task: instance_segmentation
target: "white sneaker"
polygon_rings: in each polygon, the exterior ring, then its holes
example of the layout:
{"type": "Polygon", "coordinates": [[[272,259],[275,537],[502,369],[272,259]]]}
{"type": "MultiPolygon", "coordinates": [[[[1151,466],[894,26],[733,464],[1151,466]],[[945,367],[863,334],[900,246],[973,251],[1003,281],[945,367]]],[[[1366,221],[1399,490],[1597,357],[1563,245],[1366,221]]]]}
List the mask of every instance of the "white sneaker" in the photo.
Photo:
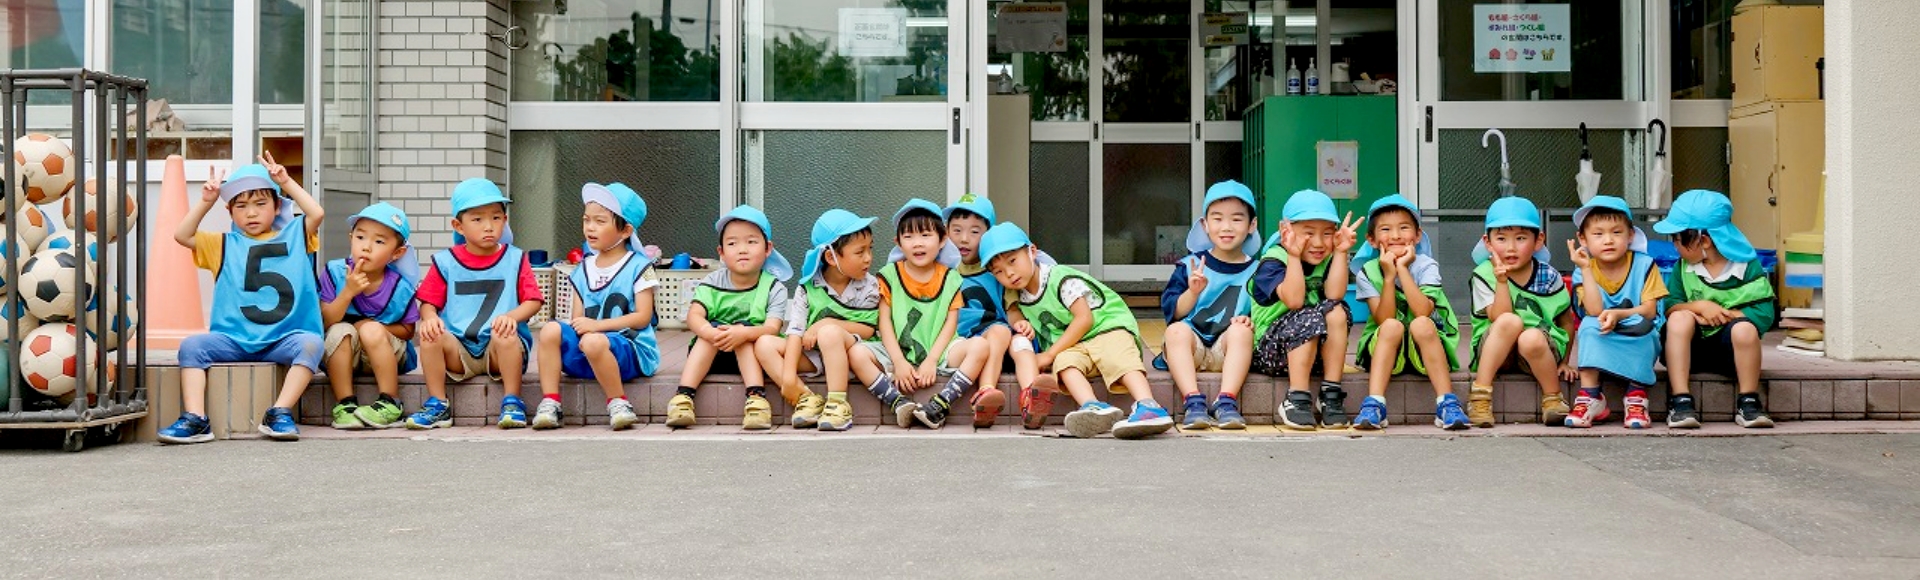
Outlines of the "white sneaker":
{"type": "Polygon", "coordinates": [[[632,405],[625,397],[609,401],[607,408],[609,416],[609,424],[612,429],[617,431],[629,428],[640,420],[634,411],[632,405]]]}
{"type": "Polygon", "coordinates": [[[563,411],[559,401],[552,399],[543,398],[537,409],[536,415],[531,423],[531,428],[538,430],[553,429],[561,427],[563,411]]]}

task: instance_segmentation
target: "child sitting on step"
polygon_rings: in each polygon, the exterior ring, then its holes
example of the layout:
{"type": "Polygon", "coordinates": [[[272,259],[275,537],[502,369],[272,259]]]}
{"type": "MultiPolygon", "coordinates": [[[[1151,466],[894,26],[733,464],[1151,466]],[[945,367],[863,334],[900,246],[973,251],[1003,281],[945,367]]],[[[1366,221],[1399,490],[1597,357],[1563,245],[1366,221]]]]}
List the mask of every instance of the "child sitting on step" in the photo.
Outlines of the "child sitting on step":
{"type": "Polygon", "coordinates": [[[334,429],[385,429],[404,419],[404,410],[397,400],[399,375],[410,372],[417,366],[417,354],[411,342],[419,315],[415,296],[420,280],[420,267],[409,243],[410,227],[406,214],[389,203],[377,203],[348,218],[350,256],[328,262],[319,281],[322,320],[326,323],[325,347],[328,378],[337,402],[332,411],[334,429]],[[354,371],[373,374],[380,396],[366,405],[358,404],[353,384],[354,371]]]}
{"type": "Polygon", "coordinates": [[[1670,389],[1668,427],[1690,429],[1699,427],[1697,404],[1689,391],[1690,371],[1699,370],[1735,376],[1738,385],[1734,421],[1742,427],[1761,428],[1774,426],[1760,398],[1761,337],[1773,327],[1779,315],[1770,279],[1757,259],[1757,251],[1732,221],[1733,205],[1724,194],[1705,190],[1690,190],[1675,200],[1667,217],[1655,225],[1655,232],[1671,235],[1682,258],[1665,282],[1670,293],[1664,305],[1667,318],[1664,359],[1668,368],[1670,389]]]}
{"type": "Polygon", "coordinates": [[[638,193],[622,183],[605,184],[585,183],[582,189],[582,233],[590,253],[565,281],[574,289],[573,320],[549,322],[539,333],[541,401],[530,426],[535,429],[552,429],[561,426],[563,411],[559,387],[561,375],[595,379],[605,394],[609,425],[614,430],[627,429],[640,420],[624,391],[624,382],[654,375],[661,359],[655,336],[654,290],[658,282],[637,231],[647,216],[647,206],[638,193]]]}

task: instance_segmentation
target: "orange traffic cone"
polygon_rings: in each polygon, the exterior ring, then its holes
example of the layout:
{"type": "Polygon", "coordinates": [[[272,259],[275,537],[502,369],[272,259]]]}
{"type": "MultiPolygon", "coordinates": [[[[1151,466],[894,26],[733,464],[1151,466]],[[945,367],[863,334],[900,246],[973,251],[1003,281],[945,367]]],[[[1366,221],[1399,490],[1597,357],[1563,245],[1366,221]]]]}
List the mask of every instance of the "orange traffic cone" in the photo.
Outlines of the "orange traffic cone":
{"type": "Polygon", "coordinates": [[[207,332],[208,328],[202,307],[199,275],[190,250],[174,242],[171,235],[172,229],[187,217],[188,189],[183,157],[171,154],[166,160],[160,190],[159,211],[155,219],[147,270],[147,309],[143,316],[146,326],[145,349],[174,350],[187,337],[207,332]]]}

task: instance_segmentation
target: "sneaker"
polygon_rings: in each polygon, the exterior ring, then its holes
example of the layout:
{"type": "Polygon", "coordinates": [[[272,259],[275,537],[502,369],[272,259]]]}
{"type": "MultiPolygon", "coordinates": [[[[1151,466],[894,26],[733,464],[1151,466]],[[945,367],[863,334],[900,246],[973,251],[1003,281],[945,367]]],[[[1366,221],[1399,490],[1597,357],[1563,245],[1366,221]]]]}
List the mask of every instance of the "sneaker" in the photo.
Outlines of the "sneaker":
{"type": "Polygon", "coordinates": [[[609,417],[609,425],[612,430],[617,431],[628,429],[638,422],[639,418],[635,412],[630,401],[625,398],[617,398],[607,402],[607,410],[609,417]]]}
{"type": "Polygon", "coordinates": [[[1449,392],[1437,402],[1434,422],[1435,426],[1445,430],[1461,430],[1468,429],[1471,425],[1471,420],[1463,409],[1457,396],[1449,392]]]}
{"type": "Polygon", "coordinates": [[[891,410],[896,420],[895,425],[901,428],[910,428],[914,421],[916,412],[922,407],[917,403],[903,396],[896,401],[891,410]]]}
{"type": "Polygon", "coordinates": [[[1180,426],[1182,430],[1204,430],[1214,426],[1210,411],[1204,399],[1188,399],[1183,408],[1183,418],[1180,426]]]}
{"type": "Polygon", "coordinates": [[[158,441],[167,444],[194,444],[212,441],[215,437],[211,434],[209,421],[206,417],[190,413],[183,413],[176,422],[158,432],[158,441]]]}
{"type": "Polygon", "coordinates": [[[1466,410],[1466,415],[1472,427],[1480,428],[1492,428],[1495,423],[1495,417],[1493,411],[1493,390],[1491,386],[1474,385],[1470,389],[1466,410]]]}
{"type": "Polygon", "coordinates": [[[807,393],[799,398],[794,404],[790,423],[793,428],[814,428],[820,420],[826,402],[826,398],[813,393],[807,393]]]}
{"type": "Polygon", "coordinates": [[[764,430],[771,429],[772,425],[770,403],[762,396],[755,395],[747,397],[743,412],[742,428],[749,430],[764,430]]]}
{"type": "Polygon", "coordinates": [[[1373,398],[1364,399],[1358,414],[1353,420],[1352,425],[1354,429],[1367,431],[1382,430],[1388,426],[1386,415],[1387,408],[1385,404],[1373,398]]]}
{"type": "Polygon", "coordinates": [[[1339,386],[1323,386],[1318,403],[1320,418],[1320,429],[1339,429],[1346,428],[1350,423],[1344,407],[1344,401],[1346,394],[1339,386]]]}
{"type": "Polygon", "coordinates": [[[828,399],[824,404],[817,423],[818,429],[822,431],[846,431],[853,425],[853,415],[851,405],[847,402],[828,399]]]}
{"type": "Polygon", "coordinates": [[[392,427],[402,421],[405,417],[404,409],[396,402],[387,398],[381,398],[371,404],[358,406],[354,415],[369,429],[384,429],[392,427]]]}
{"type": "Polygon", "coordinates": [[[1669,397],[1668,406],[1667,424],[1670,429],[1697,429],[1701,427],[1694,399],[1690,394],[1677,394],[1669,397]]]}
{"type": "Polygon", "coordinates": [[[1315,400],[1312,394],[1306,391],[1289,391],[1279,410],[1282,426],[1291,430],[1312,431],[1316,429],[1316,423],[1314,413],[1315,400]]]}
{"type": "Polygon", "coordinates": [[[1569,414],[1564,420],[1564,426],[1575,428],[1587,428],[1610,417],[1610,411],[1607,406],[1604,395],[1597,397],[1590,397],[1581,395],[1576,397],[1575,402],[1569,414]]]}
{"type": "Polygon", "coordinates": [[[259,432],[271,439],[282,441],[295,441],[299,439],[298,428],[290,409],[283,407],[273,407],[266,411],[258,428],[259,432]]]}
{"type": "Polygon", "coordinates": [[[1648,411],[1648,400],[1643,396],[1630,396],[1624,398],[1625,412],[1624,426],[1629,429],[1645,429],[1650,427],[1652,423],[1648,411]]]}
{"type": "Polygon", "coordinates": [[[1043,427],[1052,410],[1055,393],[1031,387],[1022,388],[1020,402],[1022,414],[1022,424],[1025,429],[1034,430],[1043,427]]]}
{"type": "Polygon", "coordinates": [[[932,429],[939,429],[943,427],[948,415],[948,409],[944,406],[932,404],[918,406],[912,413],[912,417],[923,426],[932,429]]]}
{"type": "Polygon", "coordinates": [[[405,420],[405,427],[412,430],[423,430],[450,427],[452,423],[451,415],[446,400],[435,397],[429,397],[422,405],[420,409],[405,420]]]}
{"type": "Polygon", "coordinates": [[[1113,425],[1112,430],[1115,437],[1121,439],[1140,439],[1163,433],[1173,428],[1174,422],[1168,411],[1157,404],[1146,402],[1137,402],[1134,406],[1134,411],[1126,420],[1113,425]]]}
{"type": "Polygon", "coordinates": [[[1066,427],[1072,436],[1083,439],[1091,438],[1111,430],[1114,425],[1125,417],[1125,413],[1112,405],[1098,401],[1090,401],[1074,411],[1067,414],[1065,418],[1066,427]]]}
{"type": "Polygon", "coordinates": [[[1770,428],[1774,426],[1774,422],[1765,412],[1764,406],[1757,393],[1739,394],[1736,405],[1735,423],[1742,427],[1749,428],[1770,428]]]}
{"type": "Polygon", "coordinates": [[[498,427],[502,429],[512,429],[527,427],[526,407],[519,397],[512,395],[506,395],[502,401],[499,416],[498,427]]]}
{"type": "Polygon", "coordinates": [[[1216,428],[1226,430],[1241,430],[1246,428],[1246,421],[1239,410],[1236,398],[1224,397],[1216,399],[1212,413],[1216,428]]]}
{"type": "Polygon", "coordinates": [[[346,403],[337,403],[332,409],[333,422],[331,426],[335,429],[350,430],[366,429],[367,425],[355,415],[360,406],[346,403]]]}
{"type": "Polygon", "coordinates": [[[976,429],[993,427],[1000,413],[1005,401],[1005,394],[998,388],[978,390],[970,401],[973,412],[973,425],[976,429]]]}
{"type": "Polygon", "coordinates": [[[668,407],[666,425],[671,428],[681,428],[690,427],[696,423],[693,398],[683,394],[676,394],[668,401],[668,407]]]}
{"type": "Polygon", "coordinates": [[[532,428],[538,430],[556,429],[562,426],[564,413],[562,403],[556,399],[543,398],[537,408],[535,416],[531,424],[532,428]]]}
{"type": "Polygon", "coordinates": [[[1561,393],[1542,394],[1541,405],[1542,425],[1563,425],[1570,412],[1569,407],[1561,393]]]}

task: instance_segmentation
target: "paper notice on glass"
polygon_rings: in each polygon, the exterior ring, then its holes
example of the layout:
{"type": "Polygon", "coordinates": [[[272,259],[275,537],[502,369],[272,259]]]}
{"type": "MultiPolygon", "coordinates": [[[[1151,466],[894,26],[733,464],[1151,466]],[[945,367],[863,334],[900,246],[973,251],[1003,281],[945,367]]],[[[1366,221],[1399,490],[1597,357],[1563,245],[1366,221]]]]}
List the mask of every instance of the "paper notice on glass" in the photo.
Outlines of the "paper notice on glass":
{"type": "Polygon", "coordinates": [[[1475,73],[1508,73],[1569,72],[1571,68],[1570,6],[1566,4],[1475,4],[1474,9],[1475,73]]]}
{"type": "Polygon", "coordinates": [[[1200,33],[1204,47],[1244,45],[1249,44],[1250,40],[1249,14],[1244,12],[1235,12],[1231,13],[1202,13],[1200,33]]]}
{"type": "Polygon", "coordinates": [[[1320,141],[1316,143],[1317,161],[1317,175],[1318,189],[1333,199],[1356,199],[1359,195],[1357,183],[1357,168],[1359,141],[1320,141]]]}
{"type": "Polygon", "coordinates": [[[1068,11],[1065,3],[1015,3],[1002,5],[998,10],[996,18],[995,50],[1004,53],[1035,52],[1065,52],[1067,41],[1067,25],[1068,11]]]}
{"type": "Polygon", "coordinates": [[[906,22],[909,10],[898,8],[841,8],[838,12],[839,21],[838,50],[840,56],[853,57],[908,57],[906,22]]]}

